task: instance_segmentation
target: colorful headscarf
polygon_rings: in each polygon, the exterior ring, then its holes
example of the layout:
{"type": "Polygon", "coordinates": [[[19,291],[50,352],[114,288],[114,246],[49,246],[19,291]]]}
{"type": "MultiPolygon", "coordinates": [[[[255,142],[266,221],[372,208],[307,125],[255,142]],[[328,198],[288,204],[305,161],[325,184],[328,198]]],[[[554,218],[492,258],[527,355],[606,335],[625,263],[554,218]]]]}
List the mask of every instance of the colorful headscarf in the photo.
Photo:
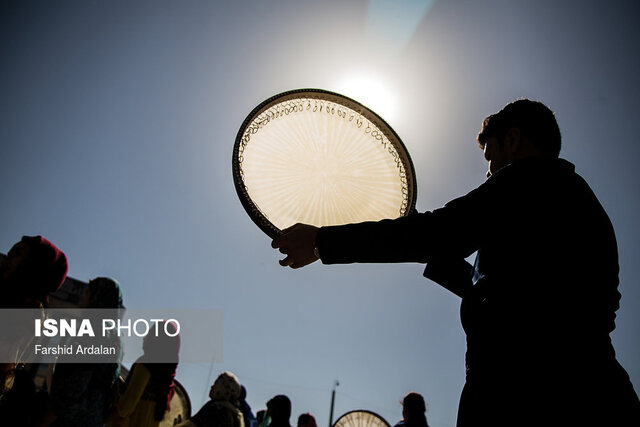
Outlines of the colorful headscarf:
{"type": "Polygon", "coordinates": [[[4,280],[3,290],[4,296],[2,306],[7,307],[22,307],[26,300],[34,300],[45,305],[48,303],[48,295],[58,289],[66,278],[68,267],[67,259],[64,253],[49,241],[41,236],[23,236],[20,242],[16,243],[9,253],[9,258],[17,245],[25,245],[28,249],[28,254],[4,280]]]}
{"type": "Polygon", "coordinates": [[[40,236],[23,236],[20,241],[28,245],[31,251],[29,257],[28,266],[33,268],[34,278],[37,278],[37,286],[42,292],[49,293],[55,292],[61,286],[65,279],[68,271],[68,264],[66,255],[48,240],[40,236]]]}

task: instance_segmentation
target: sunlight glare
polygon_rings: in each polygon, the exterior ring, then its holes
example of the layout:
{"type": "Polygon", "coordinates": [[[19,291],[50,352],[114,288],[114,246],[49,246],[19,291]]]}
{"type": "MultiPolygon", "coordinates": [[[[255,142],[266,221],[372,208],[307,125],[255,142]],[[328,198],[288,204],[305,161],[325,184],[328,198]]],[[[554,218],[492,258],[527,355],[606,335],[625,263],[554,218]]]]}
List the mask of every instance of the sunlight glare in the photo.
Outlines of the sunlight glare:
{"type": "Polygon", "coordinates": [[[340,82],[337,88],[337,92],[349,97],[366,106],[384,119],[389,125],[393,127],[393,122],[396,117],[397,112],[396,105],[397,101],[391,86],[382,80],[372,76],[362,75],[355,75],[340,82]]]}

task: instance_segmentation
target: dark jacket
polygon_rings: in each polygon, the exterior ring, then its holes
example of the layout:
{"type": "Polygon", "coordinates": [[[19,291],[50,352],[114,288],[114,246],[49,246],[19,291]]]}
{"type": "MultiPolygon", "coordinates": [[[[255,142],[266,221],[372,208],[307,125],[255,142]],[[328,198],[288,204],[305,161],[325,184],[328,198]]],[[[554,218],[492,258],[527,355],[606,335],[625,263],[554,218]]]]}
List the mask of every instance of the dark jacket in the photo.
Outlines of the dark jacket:
{"type": "MultiPolygon", "coordinates": [[[[584,399],[599,396],[598,405],[605,404],[602,414],[631,409],[640,413],[637,398],[625,372],[617,363],[609,335],[615,327],[614,321],[620,298],[618,291],[618,258],[615,234],[609,218],[586,182],[575,173],[573,164],[561,159],[527,158],[504,167],[476,189],[436,210],[398,219],[321,228],[316,243],[323,263],[380,262],[426,262],[425,275],[462,297],[461,316],[467,339],[467,382],[460,404],[459,425],[478,425],[478,419],[497,425],[513,423],[512,415],[539,411],[540,404],[567,413],[576,413],[585,403],[584,399]],[[478,251],[473,269],[463,260],[478,251]],[[624,403],[622,408],[609,397],[612,392],[624,403]]],[[[512,425],[525,425],[521,420],[512,425]]]]}

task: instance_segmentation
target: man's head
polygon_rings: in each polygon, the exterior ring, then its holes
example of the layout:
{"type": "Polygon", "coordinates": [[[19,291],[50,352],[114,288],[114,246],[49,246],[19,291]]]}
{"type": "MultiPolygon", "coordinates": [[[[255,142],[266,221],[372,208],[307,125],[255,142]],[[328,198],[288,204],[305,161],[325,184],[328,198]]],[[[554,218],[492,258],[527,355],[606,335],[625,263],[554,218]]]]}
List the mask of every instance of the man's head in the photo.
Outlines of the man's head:
{"type": "Polygon", "coordinates": [[[517,159],[534,156],[558,157],[561,146],[561,134],[553,112],[542,103],[525,99],[520,99],[505,106],[502,110],[485,118],[481,131],[477,137],[478,145],[485,151],[485,156],[490,163],[488,176],[507,164],[517,159]]]}
{"type": "Polygon", "coordinates": [[[291,401],[287,396],[283,395],[278,395],[270,399],[267,403],[267,413],[271,418],[274,422],[281,423],[288,423],[291,415],[291,401]]]}
{"type": "Polygon", "coordinates": [[[404,396],[402,403],[403,407],[403,416],[405,420],[411,419],[423,416],[426,411],[426,404],[424,399],[422,395],[416,392],[410,392],[404,396]]]}

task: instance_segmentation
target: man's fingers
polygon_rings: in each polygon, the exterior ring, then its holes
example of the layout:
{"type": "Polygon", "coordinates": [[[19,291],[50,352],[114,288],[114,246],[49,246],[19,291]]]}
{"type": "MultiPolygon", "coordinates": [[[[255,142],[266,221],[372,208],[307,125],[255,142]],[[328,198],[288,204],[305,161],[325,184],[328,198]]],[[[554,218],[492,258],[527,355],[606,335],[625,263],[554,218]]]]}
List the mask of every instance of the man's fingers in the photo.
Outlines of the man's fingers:
{"type": "Polygon", "coordinates": [[[277,242],[279,243],[272,242],[272,247],[279,250],[279,252],[284,253],[282,254],[287,254],[289,253],[290,245],[286,243],[282,242],[277,242]]]}
{"type": "Polygon", "coordinates": [[[289,267],[293,269],[298,269],[305,266],[307,264],[298,263],[294,262],[294,260],[289,256],[287,256],[287,257],[279,261],[280,266],[289,267]]]}
{"type": "Polygon", "coordinates": [[[287,242],[286,236],[282,236],[273,240],[271,244],[272,248],[278,249],[279,248],[283,248],[290,244],[292,242],[287,242]]]}
{"type": "Polygon", "coordinates": [[[290,256],[288,256],[283,259],[279,260],[279,263],[280,265],[285,267],[290,266],[293,264],[293,261],[290,256]]]}
{"type": "Polygon", "coordinates": [[[283,259],[279,260],[280,265],[285,267],[289,267],[293,269],[298,269],[306,265],[306,263],[302,262],[302,263],[297,261],[289,255],[283,259]]]}

